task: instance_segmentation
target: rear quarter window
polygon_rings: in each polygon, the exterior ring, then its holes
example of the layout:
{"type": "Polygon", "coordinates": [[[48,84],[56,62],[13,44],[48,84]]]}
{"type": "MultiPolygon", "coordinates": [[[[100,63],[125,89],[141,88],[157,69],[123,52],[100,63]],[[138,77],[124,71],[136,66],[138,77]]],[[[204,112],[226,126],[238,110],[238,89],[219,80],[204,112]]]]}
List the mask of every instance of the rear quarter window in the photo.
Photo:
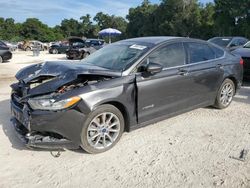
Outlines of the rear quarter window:
{"type": "Polygon", "coordinates": [[[215,52],[216,58],[220,58],[223,57],[225,52],[223,52],[225,51],[217,47],[213,46],[212,47],[213,51],[215,52]]]}
{"type": "Polygon", "coordinates": [[[189,62],[190,64],[195,63],[211,60],[216,58],[216,54],[215,52],[208,44],[195,42],[189,42],[185,44],[185,45],[188,51],[189,57],[189,62]]]}

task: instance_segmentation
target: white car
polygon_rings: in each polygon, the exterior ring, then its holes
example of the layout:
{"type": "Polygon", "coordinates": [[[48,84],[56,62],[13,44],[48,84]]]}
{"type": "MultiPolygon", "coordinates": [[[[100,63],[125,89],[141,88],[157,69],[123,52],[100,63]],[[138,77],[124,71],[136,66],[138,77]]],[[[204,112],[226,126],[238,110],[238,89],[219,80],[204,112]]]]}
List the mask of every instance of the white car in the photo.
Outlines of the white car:
{"type": "Polygon", "coordinates": [[[16,51],[18,49],[18,45],[10,42],[4,41],[5,44],[9,47],[10,51],[16,51]]]}

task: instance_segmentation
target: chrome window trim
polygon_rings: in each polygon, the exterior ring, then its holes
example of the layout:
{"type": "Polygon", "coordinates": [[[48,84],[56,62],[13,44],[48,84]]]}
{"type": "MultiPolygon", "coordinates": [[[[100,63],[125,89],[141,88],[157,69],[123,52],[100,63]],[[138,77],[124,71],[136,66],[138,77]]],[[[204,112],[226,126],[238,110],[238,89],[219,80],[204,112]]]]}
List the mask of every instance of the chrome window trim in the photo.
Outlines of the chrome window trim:
{"type": "Polygon", "coordinates": [[[208,63],[214,61],[220,60],[224,58],[225,58],[225,51],[224,54],[222,57],[209,60],[205,61],[201,61],[196,63],[185,64],[181,66],[170,67],[168,68],[163,68],[163,70],[167,70],[172,69],[184,67],[195,65],[208,63]]]}
{"type": "MultiPolygon", "coordinates": [[[[122,76],[127,76],[132,74],[135,73],[135,68],[149,55],[155,50],[165,45],[171,44],[175,42],[180,42],[184,45],[185,42],[198,42],[194,40],[195,41],[190,40],[192,41],[179,40],[181,41],[174,39],[176,40],[170,40],[162,43],[154,47],[145,54],[139,59],[128,69],[123,72],[122,71],[122,76]]],[[[198,63],[189,63],[188,65],[186,61],[185,64],[180,66],[171,67],[162,69],[163,71],[168,70],[179,68],[195,65],[208,63],[212,61],[216,61],[221,60],[225,58],[226,54],[225,50],[224,50],[220,48],[219,49],[223,50],[224,53],[222,57],[217,58],[209,60],[197,62],[198,63]]],[[[207,44],[209,46],[212,44],[203,43],[207,44]]],[[[219,48],[217,47],[213,45],[214,47],[219,48]]],[[[184,38],[179,38],[182,39],[184,38]]],[[[202,43],[201,41],[200,43],[202,43]]]]}

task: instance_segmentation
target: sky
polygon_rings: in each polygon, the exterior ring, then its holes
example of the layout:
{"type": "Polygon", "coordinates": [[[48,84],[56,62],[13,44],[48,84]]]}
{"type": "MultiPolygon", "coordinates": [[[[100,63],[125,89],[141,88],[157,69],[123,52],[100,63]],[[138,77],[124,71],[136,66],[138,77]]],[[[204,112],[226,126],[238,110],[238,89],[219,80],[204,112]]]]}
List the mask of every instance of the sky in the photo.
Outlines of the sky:
{"type": "MultiPolygon", "coordinates": [[[[141,4],[142,0],[0,0],[0,17],[9,18],[14,18],[16,22],[22,22],[30,17],[39,19],[50,26],[54,26],[60,24],[64,18],[73,18],[78,19],[84,15],[89,14],[93,17],[97,12],[102,12],[114,15],[119,16],[125,17],[128,13],[129,8],[137,6],[141,4]]],[[[161,0],[151,0],[150,3],[159,3],[161,0]]],[[[206,3],[214,0],[200,0],[201,3],[206,3]]]]}

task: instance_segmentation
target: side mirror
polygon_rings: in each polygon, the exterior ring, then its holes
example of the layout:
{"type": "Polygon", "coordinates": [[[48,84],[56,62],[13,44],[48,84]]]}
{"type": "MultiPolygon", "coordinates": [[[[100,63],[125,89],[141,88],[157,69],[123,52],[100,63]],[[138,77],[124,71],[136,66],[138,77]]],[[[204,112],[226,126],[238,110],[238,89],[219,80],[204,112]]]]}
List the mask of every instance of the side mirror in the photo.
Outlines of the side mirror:
{"type": "Polygon", "coordinates": [[[159,64],[155,63],[149,63],[146,67],[146,72],[151,74],[155,74],[161,72],[163,68],[163,66],[159,64]]]}

